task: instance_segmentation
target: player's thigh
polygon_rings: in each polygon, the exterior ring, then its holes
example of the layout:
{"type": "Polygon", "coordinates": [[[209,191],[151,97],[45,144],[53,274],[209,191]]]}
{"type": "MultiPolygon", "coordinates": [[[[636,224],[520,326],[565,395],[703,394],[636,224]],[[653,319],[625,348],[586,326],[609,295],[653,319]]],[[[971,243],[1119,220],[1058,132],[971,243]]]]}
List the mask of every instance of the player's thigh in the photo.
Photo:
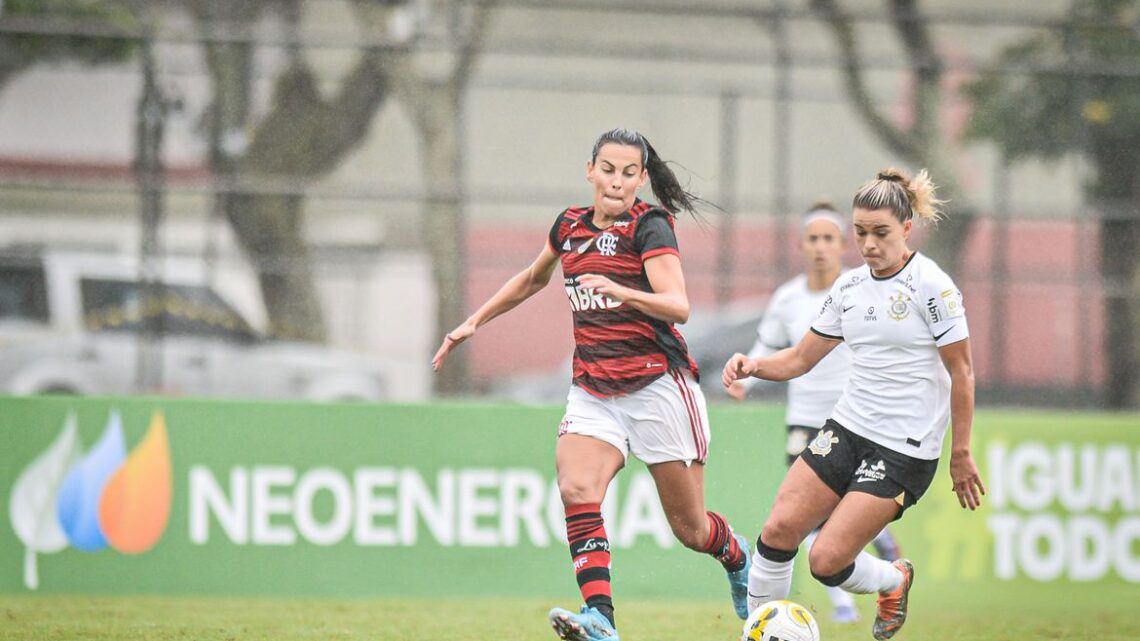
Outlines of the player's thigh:
{"type": "Polygon", "coordinates": [[[610,482],[626,462],[623,453],[609,443],[594,437],[575,434],[565,434],[559,437],[556,450],[557,481],[561,497],[566,505],[602,502],[610,482]]]}
{"type": "Polygon", "coordinates": [[[556,448],[556,466],[559,490],[565,504],[573,504],[600,502],[604,497],[609,482],[624,465],[628,450],[628,430],[621,416],[613,410],[611,401],[594,397],[576,386],[571,387],[563,419],[560,423],[556,448]]]}
{"type": "Polygon", "coordinates": [[[840,501],[839,495],[825,483],[811,467],[802,458],[796,460],[789,469],[777,492],[771,512],[763,527],[761,536],[767,546],[782,550],[791,550],[797,547],[809,532],[826,520],[840,501]]]}
{"type": "Polygon", "coordinates": [[[848,492],[834,509],[816,538],[809,553],[809,561],[813,572],[822,575],[835,574],[852,563],[855,558],[898,513],[900,506],[895,500],[860,492],[848,492]]]}

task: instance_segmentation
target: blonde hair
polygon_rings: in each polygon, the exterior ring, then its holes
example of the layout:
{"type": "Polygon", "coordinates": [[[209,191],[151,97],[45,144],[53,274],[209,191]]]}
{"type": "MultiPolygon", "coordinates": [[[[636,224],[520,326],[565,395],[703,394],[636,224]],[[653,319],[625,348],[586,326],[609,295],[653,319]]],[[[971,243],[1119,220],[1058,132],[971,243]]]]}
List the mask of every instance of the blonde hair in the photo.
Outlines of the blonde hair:
{"type": "Polygon", "coordinates": [[[925,169],[921,170],[913,179],[904,172],[895,168],[888,168],[878,172],[877,177],[861,186],[853,198],[853,207],[869,210],[889,209],[901,223],[916,217],[921,220],[936,222],[944,217],[941,207],[946,201],[937,199],[935,195],[936,187],[925,169]]]}

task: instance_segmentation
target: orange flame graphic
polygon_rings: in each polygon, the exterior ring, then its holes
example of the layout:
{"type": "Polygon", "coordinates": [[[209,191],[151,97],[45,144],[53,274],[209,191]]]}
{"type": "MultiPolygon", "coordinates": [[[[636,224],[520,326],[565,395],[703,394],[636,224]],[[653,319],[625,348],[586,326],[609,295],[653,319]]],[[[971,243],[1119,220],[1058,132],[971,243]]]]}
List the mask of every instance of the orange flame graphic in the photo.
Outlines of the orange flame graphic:
{"type": "Polygon", "coordinates": [[[104,535],[111,546],[123,553],[136,554],[147,551],[157,543],[166,527],[170,513],[172,498],[172,465],[164,415],[160,412],[154,412],[146,436],[131,453],[124,464],[108,480],[99,504],[99,524],[104,535]]]}

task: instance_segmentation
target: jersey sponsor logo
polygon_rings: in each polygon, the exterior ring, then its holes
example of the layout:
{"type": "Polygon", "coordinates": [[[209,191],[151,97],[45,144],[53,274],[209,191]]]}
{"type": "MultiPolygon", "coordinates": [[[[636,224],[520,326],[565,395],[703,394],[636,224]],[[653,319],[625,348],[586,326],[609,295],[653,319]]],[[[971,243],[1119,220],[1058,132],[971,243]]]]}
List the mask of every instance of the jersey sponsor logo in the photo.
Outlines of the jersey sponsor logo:
{"type": "Polygon", "coordinates": [[[617,221],[613,223],[613,227],[618,228],[622,228],[627,227],[630,225],[630,221],[617,221]]]}
{"type": "Polygon", "coordinates": [[[650,363],[646,363],[646,368],[662,367],[665,366],[661,363],[648,362],[650,363]]]}
{"type": "Polygon", "coordinates": [[[831,452],[833,445],[839,442],[838,436],[837,438],[832,430],[825,430],[820,432],[816,438],[808,445],[808,449],[814,454],[818,456],[825,457],[831,452]]]}
{"type": "Polygon", "coordinates": [[[861,282],[859,275],[856,274],[851,277],[850,282],[841,286],[839,291],[842,292],[849,288],[853,287],[861,282]]]}
{"type": "Polygon", "coordinates": [[[869,466],[865,459],[861,461],[859,468],[856,471],[857,483],[882,480],[885,478],[885,462],[881,459],[875,463],[869,466]]]}
{"type": "Polygon", "coordinates": [[[601,236],[597,237],[597,245],[599,252],[602,256],[615,256],[618,242],[618,237],[608,232],[604,232],[601,236]]]}
{"type": "Polygon", "coordinates": [[[567,433],[572,422],[570,419],[563,418],[559,425],[558,432],[558,436],[561,436],[567,433]]]}
{"type": "Polygon", "coordinates": [[[573,311],[586,311],[610,309],[615,309],[622,305],[622,301],[617,301],[601,294],[594,288],[586,288],[579,286],[574,286],[567,284],[565,289],[571,304],[573,311]]]}
{"type": "Polygon", "coordinates": [[[962,303],[962,295],[960,291],[952,290],[945,290],[940,294],[946,309],[948,318],[956,318],[964,315],[964,307],[962,303]]]}
{"type": "Polygon", "coordinates": [[[931,324],[941,323],[942,317],[937,305],[935,297],[929,297],[927,303],[927,311],[929,315],[931,324]]]}
{"type": "Polygon", "coordinates": [[[875,312],[875,306],[869,306],[864,317],[864,321],[877,321],[877,316],[875,312]]]}
{"type": "Polygon", "coordinates": [[[891,303],[888,309],[888,314],[893,320],[900,321],[908,317],[910,312],[910,308],[908,304],[910,299],[906,294],[900,293],[896,296],[890,296],[891,303]]]}

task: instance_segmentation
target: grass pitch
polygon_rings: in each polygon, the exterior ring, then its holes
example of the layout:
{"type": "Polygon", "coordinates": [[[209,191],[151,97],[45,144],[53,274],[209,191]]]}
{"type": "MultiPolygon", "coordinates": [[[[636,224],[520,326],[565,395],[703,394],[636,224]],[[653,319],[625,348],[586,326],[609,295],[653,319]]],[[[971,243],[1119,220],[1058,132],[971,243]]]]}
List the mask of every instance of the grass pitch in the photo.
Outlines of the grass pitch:
{"type": "MultiPolygon", "coordinates": [[[[261,640],[286,641],[332,640],[407,641],[435,640],[462,641],[553,641],[555,637],[544,621],[551,602],[530,599],[348,600],[235,599],[178,597],[89,597],[46,595],[0,596],[0,640],[25,641],[216,641],[261,640]]],[[[1140,586],[1131,585],[1082,591],[1047,589],[1030,594],[1005,592],[1000,585],[979,593],[957,595],[953,600],[924,598],[920,583],[916,583],[909,621],[896,639],[907,641],[930,639],[953,641],[1018,641],[1030,639],[1095,639],[1099,641],[1132,641],[1140,637],[1140,620],[1134,615],[1140,599],[1140,586]]],[[[739,637],[740,623],[732,614],[726,601],[623,600],[618,602],[619,627],[623,641],[733,641],[739,637]]],[[[869,640],[874,598],[858,597],[863,620],[851,626],[830,623],[822,591],[807,585],[793,599],[824,610],[817,613],[824,641],[869,640]]]]}

